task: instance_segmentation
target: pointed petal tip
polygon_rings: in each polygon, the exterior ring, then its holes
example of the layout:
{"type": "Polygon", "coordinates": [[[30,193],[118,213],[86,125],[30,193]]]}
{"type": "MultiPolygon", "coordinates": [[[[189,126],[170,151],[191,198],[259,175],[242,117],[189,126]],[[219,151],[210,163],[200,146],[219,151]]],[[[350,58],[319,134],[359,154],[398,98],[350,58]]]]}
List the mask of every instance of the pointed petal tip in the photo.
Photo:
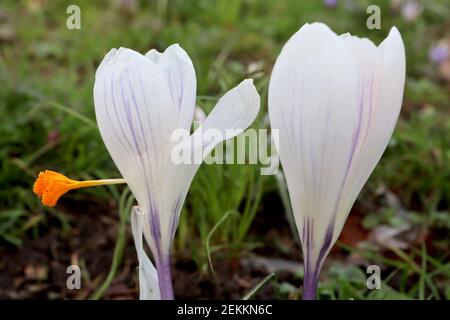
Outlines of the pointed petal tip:
{"type": "Polygon", "coordinates": [[[334,34],[335,34],[333,30],[326,24],[322,22],[313,22],[311,23],[306,23],[301,27],[299,31],[302,30],[302,31],[319,32],[330,32],[334,34]]]}
{"type": "Polygon", "coordinates": [[[403,43],[403,40],[400,32],[397,27],[393,26],[390,30],[389,33],[383,42],[388,41],[398,41],[403,43]]]}
{"type": "Polygon", "coordinates": [[[103,59],[102,63],[105,63],[110,61],[117,55],[119,50],[116,48],[111,48],[105,55],[103,59]]]}
{"type": "Polygon", "coordinates": [[[393,26],[390,30],[388,35],[383,41],[380,45],[380,47],[387,47],[387,46],[399,49],[400,47],[404,52],[404,44],[403,39],[400,32],[397,27],[393,26]]]}
{"type": "Polygon", "coordinates": [[[138,52],[133,50],[125,47],[119,47],[118,49],[116,48],[112,48],[104,57],[99,67],[101,66],[127,63],[131,58],[136,57],[143,56],[138,52]]]}
{"type": "Polygon", "coordinates": [[[260,97],[254,84],[254,80],[250,78],[242,81],[237,87],[241,88],[244,90],[246,90],[246,94],[255,101],[255,103],[256,104],[251,104],[248,106],[253,107],[257,104],[257,108],[259,109],[259,103],[260,97]],[[256,100],[258,101],[257,103],[256,100]]]}
{"type": "Polygon", "coordinates": [[[175,43],[166,48],[168,49],[166,49],[164,52],[165,53],[172,53],[178,58],[182,61],[190,65],[192,65],[192,62],[188,54],[179,44],[180,43],[175,43]]]}
{"type": "Polygon", "coordinates": [[[309,23],[305,24],[312,28],[315,28],[330,29],[325,23],[321,22],[311,22],[313,23],[309,23]]]}
{"type": "Polygon", "coordinates": [[[245,79],[240,83],[244,83],[247,84],[255,86],[254,85],[254,80],[251,78],[247,78],[249,79],[245,79]]]}
{"type": "Polygon", "coordinates": [[[145,55],[146,59],[147,58],[154,63],[156,63],[157,64],[162,53],[158,51],[159,50],[152,48],[154,49],[150,49],[145,55]]]}
{"type": "Polygon", "coordinates": [[[389,35],[393,34],[397,34],[397,35],[401,36],[400,33],[399,29],[395,26],[392,26],[390,30],[389,35]]]}
{"type": "Polygon", "coordinates": [[[286,44],[288,47],[302,38],[317,39],[321,39],[324,37],[328,37],[329,40],[332,36],[337,38],[337,34],[330,28],[325,24],[321,22],[314,22],[312,23],[306,23],[290,38],[286,44]]]}
{"type": "Polygon", "coordinates": [[[165,52],[169,52],[173,51],[176,52],[180,50],[183,51],[184,51],[180,45],[178,44],[180,43],[174,43],[170,45],[164,50],[164,54],[165,52]]]}
{"type": "Polygon", "coordinates": [[[239,90],[240,94],[244,97],[247,102],[242,104],[243,109],[247,110],[251,116],[252,120],[251,123],[255,119],[260,108],[260,97],[258,92],[254,84],[253,79],[249,78],[242,81],[232,90],[239,90]]]}
{"type": "Polygon", "coordinates": [[[347,33],[344,33],[338,36],[345,39],[347,38],[351,38],[352,36],[349,32],[345,32],[347,33]]]}

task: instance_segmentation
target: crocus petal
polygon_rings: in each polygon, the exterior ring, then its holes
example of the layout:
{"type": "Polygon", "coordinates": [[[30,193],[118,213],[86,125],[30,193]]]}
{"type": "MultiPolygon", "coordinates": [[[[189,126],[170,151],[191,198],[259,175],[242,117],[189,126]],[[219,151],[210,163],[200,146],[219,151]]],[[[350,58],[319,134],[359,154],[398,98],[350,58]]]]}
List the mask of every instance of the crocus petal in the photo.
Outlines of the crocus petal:
{"type": "Polygon", "coordinates": [[[173,213],[168,220],[161,224],[166,227],[166,231],[173,236],[178,224],[179,215],[189,187],[202,161],[216,145],[222,141],[229,139],[243,132],[255,119],[259,110],[260,104],[260,98],[251,78],[243,81],[237,86],[229,91],[219,100],[214,108],[198,129],[188,138],[181,142],[181,149],[193,156],[196,152],[200,152],[200,162],[195,162],[193,158],[191,163],[176,164],[170,163],[171,168],[167,171],[167,179],[172,182],[164,186],[167,190],[166,194],[169,199],[164,202],[172,205],[165,209],[173,213]],[[214,137],[208,137],[208,132],[214,133],[214,137]]]}
{"type": "Polygon", "coordinates": [[[260,105],[260,98],[251,78],[242,81],[239,85],[229,91],[222,97],[219,100],[214,108],[202,124],[192,135],[189,140],[183,142],[188,146],[198,146],[196,141],[201,141],[201,146],[203,149],[203,158],[207,156],[212,149],[220,142],[234,137],[241,133],[250,126],[255,119],[258,113],[260,105]],[[214,133],[214,137],[208,137],[208,131],[214,133]]]}
{"type": "Polygon", "coordinates": [[[355,149],[353,153],[348,175],[342,194],[342,198],[337,212],[335,241],[343,226],[350,210],[359,193],[381,157],[391,137],[400,112],[402,102],[405,77],[405,53],[402,39],[397,29],[393,27],[388,36],[378,48],[369,40],[347,35],[341,38],[351,51],[358,68],[358,125],[354,135],[355,149]]]}
{"type": "MultiPolygon", "coordinates": [[[[135,239],[140,265],[141,290],[150,288],[150,292],[146,291],[142,292],[142,298],[160,297],[164,299],[173,299],[173,293],[170,272],[170,251],[182,206],[191,182],[200,164],[175,164],[171,156],[176,141],[172,141],[172,134],[178,129],[190,129],[194,111],[196,85],[195,72],[191,61],[187,55],[178,45],[170,46],[163,54],[151,49],[145,56],[129,49],[110,50],[97,70],[94,91],[95,110],[100,133],[111,156],[130,188],[138,203],[139,210],[134,213],[135,239]],[[142,248],[142,233],[151,250],[157,270],[157,282],[153,277],[154,269],[142,248]],[[155,282],[159,287],[158,294],[155,293],[155,282]]],[[[209,122],[205,120],[206,128],[212,129],[217,124],[219,130],[239,128],[239,132],[226,136],[221,140],[229,138],[243,131],[254,119],[259,108],[259,97],[250,81],[246,81],[226,94],[219,102],[209,122]],[[221,116],[225,121],[219,122],[221,116]]]]}
{"type": "Polygon", "coordinates": [[[339,201],[345,179],[352,150],[352,139],[357,117],[357,108],[356,93],[357,89],[355,64],[349,51],[334,33],[326,25],[315,23],[302,27],[284,46],[274,66],[269,87],[269,114],[272,129],[279,129],[279,143],[277,147],[286,177],[292,206],[304,253],[310,268],[316,268],[322,261],[330,246],[330,241],[333,234],[333,216],[339,201]]]}
{"type": "Polygon", "coordinates": [[[133,207],[131,215],[131,226],[139,263],[139,278],[140,300],[160,300],[159,286],[157,272],[144,250],[142,237],[143,233],[143,224],[146,224],[144,219],[145,215],[141,213],[137,207],[133,207]]]}
{"type": "Polygon", "coordinates": [[[160,53],[154,49],[150,50],[146,55],[146,57],[163,68],[163,71],[170,89],[172,99],[178,110],[180,125],[181,128],[190,129],[195,109],[196,89],[196,76],[193,64],[186,52],[177,44],[169,46],[163,53],[160,53]]]}
{"type": "Polygon", "coordinates": [[[384,42],[378,47],[368,40],[355,37],[348,34],[339,37],[323,24],[304,25],[285,45],[274,67],[269,88],[269,112],[272,128],[280,129],[279,154],[285,172],[296,223],[301,239],[305,262],[304,299],[315,299],[319,271],[325,258],[341,231],[352,205],[385,149],[392,134],[400,111],[405,77],[405,54],[402,39],[397,29],[393,28],[384,42]]]}
{"type": "Polygon", "coordinates": [[[94,89],[94,100],[97,121],[102,138],[113,160],[132,191],[142,212],[149,216],[151,231],[148,225],[144,227],[144,233],[153,240],[149,245],[156,251],[156,242],[160,242],[158,207],[157,199],[161,198],[160,186],[164,180],[164,169],[170,161],[171,135],[172,131],[178,127],[175,115],[177,111],[173,103],[167,82],[163,72],[159,66],[135,51],[122,48],[118,50],[113,49],[103,60],[97,71],[94,89]]]}

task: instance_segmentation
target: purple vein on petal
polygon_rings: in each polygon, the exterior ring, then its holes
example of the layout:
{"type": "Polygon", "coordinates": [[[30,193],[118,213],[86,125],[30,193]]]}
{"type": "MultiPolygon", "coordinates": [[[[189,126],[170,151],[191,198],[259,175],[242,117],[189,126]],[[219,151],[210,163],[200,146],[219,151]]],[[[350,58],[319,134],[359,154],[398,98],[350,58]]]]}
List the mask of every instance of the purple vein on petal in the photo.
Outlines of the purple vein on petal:
{"type": "MultiPolygon", "coordinates": [[[[151,233],[152,238],[155,240],[155,245],[157,248],[160,247],[160,223],[157,209],[155,208],[153,199],[151,195],[151,191],[147,179],[145,179],[145,183],[147,194],[148,199],[150,204],[150,211],[148,216],[151,233]]],[[[124,105],[125,109],[127,123],[130,131],[132,135],[136,150],[135,149],[135,153],[138,157],[140,165],[145,177],[146,175],[146,167],[144,161],[142,157],[142,153],[137,142],[136,135],[134,130],[130,107],[129,103],[125,96],[123,84],[121,81],[120,85],[122,97],[122,101],[124,105]]],[[[114,99],[114,93],[113,96],[113,104],[115,109],[118,117],[118,111],[114,99]]],[[[121,123],[119,119],[119,124],[123,133],[124,131],[121,123]]],[[[112,81],[112,90],[114,89],[112,81]]],[[[127,68],[124,72],[128,72],[127,68]]],[[[125,138],[127,136],[124,134],[125,138]]],[[[129,143],[131,147],[131,143],[129,142],[129,143]]]]}
{"type": "Polygon", "coordinates": [[[311,260],[311,255],[313,248],[313,242],[312,240],[314,228],[314,220],[311,218],[305,217],[302,232],[302,239],[305,246],[304,259],[304,264],[305,272],[309,274],[314,278],[313,282],[317,280],[320,273],[320,270],[327,253],[331,246],[332,241],[334,233],[334,218],[329,224],[316,262],[311,260]]]}
{"type": "MultiPolygon", "coordinates": [[[[155,245],[159,252],[160,248],[161,233],[160,230],[160,223],[158,210],[156,209],[147,179],[145,179],[146,190],[150,205],[150,211],[148,216],[150,228],[151,235],[155,242],[155,245]]],[[[138,157],[144,176],[147,176],[147,169],[144,162],[143,158],[143,154],[141,149],[138,144],[132,118],[130,104],[128,100],[125,95],[123,83],[121,81],[120,84],[122,97],[122,101],[124,105],[125,109],[127,123],[133,139],[136,149],[136,153],[138,157]]],[[[142,124],[139,116],[137,116],[140,125],[143,133],[142,124]]],[[[128,70],[127,68],[123,74],[128,74],[128,70]]],[[[136,104],[136,111],[138,109],[136,104]]],[[[131,93],[132,91],[130,87],[131,93]]]]}
{"type": "Polygon", "coordinates": [[[177,198],[175,205],[172,211],[171,221],[170,232],[171,241],[173,241],[179,218],[179,213],[182,203],[182,198],[181,193],[177,198]]]}
{"type": "MultiPolygon", "coordinates": [[[[332,217],[333,217],[333,223],[334,223],[336,215],[344,187],[346,183],[349,176],[350,169],[356,152],[356,147],[361,137],[362,118],[362,114],[364,109],[364,93],[368,90],[371,98],[373,90],[365,88],[367,84],[365,81],[364,84],[359,90],[358,95],[358,120],[356,128],[352,138],[352,144],[349,158],[347,164],[345,175],[339,191],[339,194],[332,217]]],[[[372,102],[369,105],[370,110],[369,111],[369,118],[366,130],[366,136],[369,129],[371,112],[372,106],[372,102]]],[[[367,87],[372,88],[372,83],[373,81],[372,78],[367,87]]]]}
{"type": "Polygon", "coordinates": [[[122,124],[121,118],[118,111],[117,104],[116,104],[114,92],[115,92],[114,79],[114,73],[112,73],[111,76],[111,81],[110,85],[111,89],[112,102],[116,117],[118,121],[119,125],[122,135],[132,151],[133,150],[132,143],[127,139],[128,135],[126,134],[122,124]]]}
{"type": "MultiPolygon", "coordinates": [[[[161,236],[160,225],[159,214],[157,210],[154,206],[154,201],[152,200],[150,187],[146,178],[145,182],[149,200],[151,204],[151,208],[149,217],[151,229],[152,236],[155,241],[155,244],[159,249],[161,236]]],[[[137,115],[139,115],[139,109],[135,95],[133,89],[132,91],[132,86],[128,70],[126,70],[125,74],[127,77],[131,98],[134,104],[137,115]]],[[[148,150],[148,146],[144,131],[141,117],[137,116],[137,119],[138,123],[145,146],[145,150],[148,150]]],[[[147,169],[141,156],[141,152],[140,151],[139,156],[144,173],[144,176],[148,176],[147,169]]]]}
{"type": "MultiPolygon", "coordinates": [[[[143,93],[145,107],[146,106],[150,105],[148,103],[146,91],[144,88],[144,85],[141,73],[139,72],[138,71],[139,77],[140,85],[142,93],[143,93]]],[[[156,145],[155,138],[155,136],[153,132],[153,127],[149,125],[150,135],[153,145],[153,149],[155,148],[154,146],[156,145]]]]}
{"type": "Polygon", "coordinates": [[[145,150],[148,150],[148,146],[145,133],[144,131],[141,117],[139,115],[139,108],[138,106],[136,97],[134,93],[129,74],[128,69],[126,73],[126,75],[128,82],[131,98],[135,107],[135,110],[137,115],[137,119],[139,127],[141,134],[142,140],[143,138],[145,150]]]}
{"type": "MultiPolygon", "coordinates": [[[[136,137],[136,133],[134,129],[132,115],[131,116],[131,111],[130,104],[128,100],[125,96],[124,87],[122,81],[120,83],[121,94],[122,96],[122,101],[124,105],[125,109],[126,118],[128,126],[129,129],[132,136],[133,142],[136,148],[136,152],[140,158],[142,154],[142,151],[139,145],[136,137]]],[[[126,68],[125,73],[128,73],[128,70],[126,68]]],[[[139,116],[136,117],[139,118],[139,116]]]]}
{"type": "Polygon", "coordinates": [[[158,252],[158,255],[161,256],[161,233],[160,226],[159,213],[157,209],[151,201],[150,208],[150,213],[148,219],[149,219],[150,231],[152,237],[155,242],[155,246],[158,252]]]}
{"type": "Polygon", "coordinates": [[[306,269],[310,270],[311,266],[310,254],[311,254],[313,246],[312,242],[313,230],[313,221],[311,218],[305,217],[304,219],[302,240],[303,240],[304,245],[306,246],[304,254],[304,259],[305,269],[306,269]]]}
{"type": "Polygon", "coordinates": [[[334,216],[333,218],[329,225],[328,226],[323,244],[320,250],[318,260],[315,269],[316,274],[319,274],[320,270],[320,266],[322,265],[323,261],[325,258],[327,253],[331,246],[332,241],[334,234],[334,216]]]}
{"type": "MultiPolygon", "coordinates": [[[[113,123],[109,108],[107,106],[107,100],[108,94],[106,77],[105,76],[102,83],[103,85],[103,94],[104,106],[106,113],[106,114],[111,125],[110,126],[114,132],[114,134],[117,139],[118,140],[125,151],[127,150],[132,151],[133,149],[132,147],[124,136],[119,134],[117,130],[116,126],[112,125],[113,123]],[[123,138],[128,145],[128,148],[125,144],[122,140],[123,138]]],[[[119,123],[120,126],[120,119],[116,119],[119,123]]],[[[114,93],[111,90],[111,92],[112,97],[114,93]]],[[[114,104],[113,107],[115,108],[114,104]]]]}

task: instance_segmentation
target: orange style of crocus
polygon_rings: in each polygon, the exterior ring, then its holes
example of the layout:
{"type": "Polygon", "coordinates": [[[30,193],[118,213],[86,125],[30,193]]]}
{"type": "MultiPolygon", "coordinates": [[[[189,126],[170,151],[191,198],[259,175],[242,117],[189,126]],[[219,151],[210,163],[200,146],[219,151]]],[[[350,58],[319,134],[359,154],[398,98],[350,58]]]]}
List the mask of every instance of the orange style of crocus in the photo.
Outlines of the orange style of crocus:
{"type": "Polygon", "coordinates": [[[40,197],[43,205],[50,207],[55,206],[60,197],[67,192],[71,190],[87,187],[104,185],[125,183],[125,179],[108,179],[96,180],[78,181],[69,178],[60,173],[48,170],[39,173],[38,177],[34,184],[33,192],[40,197]]]}

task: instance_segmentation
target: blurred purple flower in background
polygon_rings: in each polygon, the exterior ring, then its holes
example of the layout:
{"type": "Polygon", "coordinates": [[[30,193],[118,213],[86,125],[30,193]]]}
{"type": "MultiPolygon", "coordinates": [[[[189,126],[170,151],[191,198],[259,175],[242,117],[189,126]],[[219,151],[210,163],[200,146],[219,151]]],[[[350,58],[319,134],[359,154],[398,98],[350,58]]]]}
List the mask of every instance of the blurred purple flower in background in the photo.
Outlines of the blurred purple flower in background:
{"type": "Polygon", "coordinates": [[[446,44],[442,43],[438,43],[440,44],[435,45],[430,49],[429,53],[429,57],[430,61],[436,64],[441,64],[447,60],[449,56],[449,48],[446,44]]]}
{"type": "Polygon", "coordinates": [[[401,9],[401,12],[403,17],[405,21],[410,22],[414,22],[418,17],[421,13],[423,9],[422,5],[417,1],[415,0],[409,0],[405,1],[401,9]]]}
{"type": "Polygon", "coordinates": [[[338,0],[324,0],[324,3],[327,7],[332,8],[336,7],[338,0]]]}

